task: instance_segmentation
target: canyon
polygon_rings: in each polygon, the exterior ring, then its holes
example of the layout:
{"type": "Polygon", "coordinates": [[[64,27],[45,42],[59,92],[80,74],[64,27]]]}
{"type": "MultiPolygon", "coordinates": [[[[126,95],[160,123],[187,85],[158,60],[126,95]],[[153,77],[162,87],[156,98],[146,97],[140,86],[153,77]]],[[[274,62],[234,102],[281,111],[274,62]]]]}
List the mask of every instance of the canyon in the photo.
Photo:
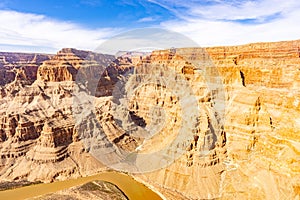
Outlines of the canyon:
{"type": "Polygon", "coordinates": [[[0,102],[0,182],[28,181],[32,182],[41,181],[46,183],[87,176],[111,169],[127,172],[137,180],[160,194],[166,199],[300,199],[300,191],[300,40],[282,42],[258,43],[236,46],[156,50],[148,54],[135,55],[119,53],[118,57],[94,52],[65,48],[59,51],[56,55],[12,53],[0,53],[0,102]]]}

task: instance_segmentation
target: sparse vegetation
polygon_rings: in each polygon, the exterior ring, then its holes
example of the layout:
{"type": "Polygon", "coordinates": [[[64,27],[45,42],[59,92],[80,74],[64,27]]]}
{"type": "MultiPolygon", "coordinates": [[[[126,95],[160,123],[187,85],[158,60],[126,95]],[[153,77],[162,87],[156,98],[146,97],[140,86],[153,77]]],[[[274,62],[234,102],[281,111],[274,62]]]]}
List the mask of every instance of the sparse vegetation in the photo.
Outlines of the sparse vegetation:
{"type": "Polygon", "coordinates": [[[20,181],[18,182],[4,182],[0,183],[0,191],[9,190],[9,189],[13,189],[21,187],[33,185],[43,183],[40,181],[33,182],[25,181],[20,181]]]}

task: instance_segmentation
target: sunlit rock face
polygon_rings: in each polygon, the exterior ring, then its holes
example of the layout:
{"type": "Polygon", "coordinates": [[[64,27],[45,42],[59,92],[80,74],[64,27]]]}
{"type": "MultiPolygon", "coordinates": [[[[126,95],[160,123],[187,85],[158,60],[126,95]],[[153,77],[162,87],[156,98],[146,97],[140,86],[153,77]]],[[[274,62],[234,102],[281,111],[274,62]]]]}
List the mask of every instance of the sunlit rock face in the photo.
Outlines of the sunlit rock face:
{"type": "Polygon", "coordinates": [[[223,191],[222,196],[227,199],[238,197],[242,198],[265,199],[294,199],[299,193],[299,157],[300,140],[299,133],[299,78],[300,72],[299,68],[300,64],[299,51],[300,41],[288,41],[290,42],[261,43],[232,47],[224,47],[208,48],[207,50],[211,56],[222,75],[226,89],[227,98],[225,131],[227,135],[227,145],[228,161],[226,174],[224,178],[223,191]],[[234,194],[229,193],[234,190],[234,194]]]}
{"type": "Polygon", "coordinates": [[[168,199],[296,199],[300,192],[300,117],[300,93],[299,89],[300,77],[300,41],[261,43],[230,47],[192,48],[158,50],[146,55],[129,55],[118,57],[73,49],[63,49],[54,56],[42,55],[32,57],[21,54],[1,54],[1,72],[7,78],[1,82],[0,127],[0,180],[41,180],[46,182],[89,175],[111,167],[128,169],[131,165],[119,164],[126,153],[134,155],[134,161],[138,169],[143,169],[145,173],[132,173],[134,177],[159,191],[168,199]],[[142,155],[155,155],[158,150],[163,150],[156,158],[146,159],[142,155]],[[19,68],[14,66],[25,61],[31,64],[19,68]],[[86,138],[92,139],[94,146],[88,145],[86,138]],[[98,153],[93,153],[93,146],[98,148],[98,153]],[[101,159],[94,158],[91,153],[101,159]]]}

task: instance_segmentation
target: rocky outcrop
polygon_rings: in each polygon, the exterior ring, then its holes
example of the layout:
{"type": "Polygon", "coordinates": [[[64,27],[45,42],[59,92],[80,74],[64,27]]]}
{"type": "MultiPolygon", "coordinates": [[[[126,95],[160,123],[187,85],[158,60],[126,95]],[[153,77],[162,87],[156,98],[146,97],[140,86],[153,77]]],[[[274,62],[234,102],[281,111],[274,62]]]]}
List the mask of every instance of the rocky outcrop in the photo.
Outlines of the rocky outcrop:
{"type": "Polygon", "coordinates": [[[89,51],[79,51],[75,49],[71,49],[65,48],[58,52],[53,58],[53,59],[47,61],[42,64],[39,69],[37,74],[38,78],[38,80],[48,82],[73,81],[74,81],[77,73],[78,68],[82,65],[85,59],[89,55],[89,51]]]}
{"type": "Polygon", "coordinates": [[[125,73],[132,68],[132,65],[130,59],[121,57],[115,58],[114,56],[101,54],[88,51],[82,51],[74,49],[69,48],[65,48],[60,51],[50,60],[44,62],[39,68],[37,74],[37,80],[44,82],[51,82],[74,81],[84,84],[89,84],[85,86],[88,88],[89,92],[96,96],[108,96],[112,95],[113,90],[114,86],[119,80],[121,75],[125,73]],[[80,68],[80,75],[77,74],[80,68]]]}

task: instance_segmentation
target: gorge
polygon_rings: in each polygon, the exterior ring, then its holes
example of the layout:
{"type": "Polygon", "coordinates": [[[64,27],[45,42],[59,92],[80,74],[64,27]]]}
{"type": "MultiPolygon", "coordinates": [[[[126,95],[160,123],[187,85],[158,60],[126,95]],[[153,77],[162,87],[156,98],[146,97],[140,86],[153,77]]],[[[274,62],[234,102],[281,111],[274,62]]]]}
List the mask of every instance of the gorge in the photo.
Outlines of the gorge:
{"type": "Polygon", "coordinates": [[[300,40],[282,42],[258,43],[236,46],[156,50],[151,53],[137,56],[122,54],[118,57],[99,53],[68,48],[61,49],[56,55],[15,53],[0,53],[0,107],[0,182],[37,181],[47,183],[92,175],[111,169],[127,172],[138,181],[160,193],[167,199],[296,199],[300,197],[300,40]]]}

